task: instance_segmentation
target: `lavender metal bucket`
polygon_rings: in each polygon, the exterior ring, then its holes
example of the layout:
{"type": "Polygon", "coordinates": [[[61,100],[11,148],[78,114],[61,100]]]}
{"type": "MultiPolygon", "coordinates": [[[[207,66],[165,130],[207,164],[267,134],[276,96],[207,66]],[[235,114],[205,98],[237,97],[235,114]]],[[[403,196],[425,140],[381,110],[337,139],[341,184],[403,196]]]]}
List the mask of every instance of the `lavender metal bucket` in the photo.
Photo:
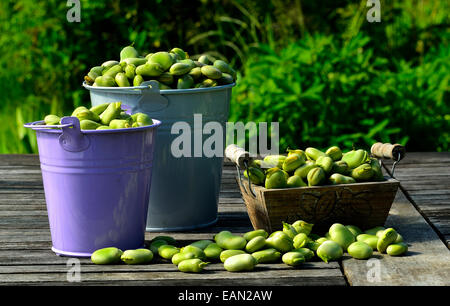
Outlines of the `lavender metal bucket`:
{"type": "Polygon", "coordinates": [[[156,120],[151,126],[124,129],[104,130],[80,130],[79,122],[76,117],[63,117],[60,125],[44,126],[42,120],[24,125],[36,131],[38,147],[52,240],[52,250],[59,255],[79,257],[89,257],[96,249],[112,246],[125,250],[143,247],[151,180],[156,131],[161,122],[156,120]]]}

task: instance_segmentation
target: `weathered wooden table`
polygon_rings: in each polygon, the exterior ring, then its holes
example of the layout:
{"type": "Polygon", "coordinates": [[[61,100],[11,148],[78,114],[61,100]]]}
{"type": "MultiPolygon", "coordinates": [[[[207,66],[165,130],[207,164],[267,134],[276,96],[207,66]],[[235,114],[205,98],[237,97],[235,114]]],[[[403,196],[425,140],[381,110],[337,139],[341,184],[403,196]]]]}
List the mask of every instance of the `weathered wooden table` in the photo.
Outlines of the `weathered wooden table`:
{"type": "MultiPolygon", "coordinates": [[[[210,264],[202,274],[187,274],[179,272],[173,264],[156,259],[151,265],[125,265],[99,266],[91,263],[89,259],[72,260],[66,257],[56,256],[51,250],[51,241],[38,155],[0,155],[0,284],[7,285],[156,285],[205,285],[209,286],[274,285],[338,285],[450,285],[450,254],[448,249],[450,241],[450,153],[409,153],[396,169],[396,178],[401,181],[401,188],[392,207],[386,225],[394,227],[402,234],[409,246],[408,255],[401,257],[392,257],[375,252],[373,258],[368,261],[354,260],[347,255],[340,261],[327,264],[318,260],[306,263],[299,268],[292,268],[280,263],[260,265],[253,272],[231,273],[224,270],[222,264],[210,264]],[[80,267],[79,280],[71,272],[75,267],[80,267]]],[[[199,239],[211,239],[214,234],[222,230],[230,230],[236,233],[243,233],[252,229],[249,219],[235,180],[235,168],[229,163],[224,164],[219,210],[219,220],[215,226],[185,233],[170,233],[182,246],[199,239]]],[[[146,233],[146,241],[156,236],[164,233],[146,233]]]]}

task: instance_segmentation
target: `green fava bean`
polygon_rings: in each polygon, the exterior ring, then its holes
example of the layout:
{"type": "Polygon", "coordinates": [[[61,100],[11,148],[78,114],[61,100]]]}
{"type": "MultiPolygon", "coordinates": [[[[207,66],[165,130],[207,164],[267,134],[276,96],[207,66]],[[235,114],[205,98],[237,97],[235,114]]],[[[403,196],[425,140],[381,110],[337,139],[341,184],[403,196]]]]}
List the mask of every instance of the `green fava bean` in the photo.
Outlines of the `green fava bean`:
{"type": "Polygon", "coordinates": [[[209,65],[213,63],[212,62],[209,57],[208,55],[202,55],[198,58],[198,62],[199,62],[205,65],[209,65]]]}
{"type": "Polygon", "coordinates": [[[358,181],[367,181],[371,179],[374,174],[374,173],[370,164],[362,164],[351,171],[351,177],[358,181]]]}
{"type": "Polygon", "coordinates": [[[325,153],[326,154],[330,157],[331,157],[333,161],[337,161],[341,159],[343,154],[340,148],[336,146],[333,146],[328,149],[327,150],[325,153]]]}
{"type": "Polygon", "coordinates": [[[136,67],[135,73],[138,75],[150,77],[157,77],[161,75],[164,71],[164,70],[160,64],[151,62],[148,62],[145,64],[136,67]]]}
{"type": "Polygon", "coordinates": [[[346,225],[346,228],[356,237],[361,234],[362,234],[362,230],[358,227],[354,225],[346,225]]]}
{"type": "Polygon", "coordinates": [[[293,247],[296,249],[300,248],[304,246],[305,246],[308,241],[308,238],[306,234],[304,233],[298,233],[293,239],[293,247]]]}
{"type": "Polygon", "coordinates": [[[222,73],[222,74],[221,78],[218,79],[218,83],[221,85],[226,85],[234,83],[234,78],[230,75],[226,73],[222,73]]]}
{"type": "Polygon", "coordinates": [[[286,157],[286,158],[283,163],[282,168],[284,171],[288,172],[292,172],[304,164],[305,164],[305,160],[302,155],[294,153],[286,157]]]}
{"type": "Polygon", "coordinates": [[[264,183],[265,179],[265,175],[263,171],[259,168],[253,167],[249,167],[247,171],[247,168],[244,172],[244,176],[247,178],[250,178],[250,179],[252,183],[257,185],[261,185],[264,183]],[[250,177],[249,176],[248,172],[249,174],[250,172],[250,177]]]}
{"type": "Polygon", "coordinates": [[[123,252],[119,249],[114,247],[106,247],[108,248],[104,248],[94,251],[91,256],[91,261],[95,264],[103,265],[108,264],[115,264],[121,261],[120,260],[120,259],[123,252]]]}
{"type": "Polygon", "coordinates": [[[90,108],[89,110],[93,113],[99,116],[101,113],[105,111],[109,104],[110,103],[104,103],[97,105],[90,108]]]}
{"type": "Polygon", "coordinates": [[[338,173],[334,173],[329,177],[329,181],[334,185],[343,184],[349,184],[356,183],[356,180],[351,177],[343,175],[338,173]]]}
{"type": "Polygon", "coordinates": [[[305,149],[305,153],[308,158],[315,161],[318,157],[323,156],[328,156],[325,153],[315,148],[309,147],[305,149]]]}
{"type": "Polygon", "coordinates": [[[396,231],[392,228],[387,228],[389,229],[384,230],[382,234],[380,236],[377,245],[377,249],[380,253],[384,253],[389,245],[394,243],[397,238],[397,235],[396,231]]]}
{"type": "Polygon", "coordinates": [[[202,271],[204,267],[208,265],[208,263],[201,260],[197,258],[193,259],[188,259],[181,261],[178,265],[178,267],[179,271],[187,273],[198,273],[202,271]]]}
{"type": "Polygon", "coordinates": [[[330,261],[340,259],[343,255],[343,250],[341,246],[337,243],[331,240],[328,240],[324,242],[317,248],[317,256],[327,263],[330,261]]]}
{"type": "Polygon", "coordinates": [[[288,155],[286,156],[288,156],[292,155],[297,154],[301,156],[302,156],[303,160],[307,161],[307,157],[304,151],[300,149],[287,149],[288,155]]]}
{"type": "Polygon", "coordinates": [[[133,86],[139,86],[143,81],[144,83],[144,80],[142,76],[140,75],[135,75],[134,79],[133,80],[133,86]]]}
{"type": "Polygon", "coordinates": [[[117,61],[113,60],[108,60],[110,61],[107,61],[103,63],[102,63],[101,67],[103,68],[101,71],[101,73],[106,72],[106,70],[112,67],[121,64],[117,61]]]}
{"type": "Polygon", "coordinates": [[[103,125],[109,125],[111,121],[119,116],[121,111],[121,102],[114,102],[110,103],[104,112],[99,116],[100,118],[100,120],[103,125]]]}
{"type": "Polygon", "coordinates": [[[408,245],[402,242],[398,242],[400,243],[394,243],[389,245],[386,250],[386,253],[391,256],[399,256],[405,254],[408,250],[408,245]]]}
{"type": "Polygon", "coordinates": [[[208,259],[213,259],[215,260],[220,258],[220,254],[222,253],[223,249],[216,243],[212,243],[205,248],[204,251],[205,254],[208,259]]]}
{"type": "Polygon", "coordinates": [[[127,58],[120,62],[121,66],[124,68],[129,65],[132,65],[136,67],[142,65],[143,65],[149,61],[145,58],[127,58]]]}
{"type": "Polygon", "coordinates": [[[283,221],[282,224],[283,227],[282,232],[286,234],[286,235],[292,239],[298,234],[298,233],[293,225],[290,224],[283,221]]]}
{"type": "Polygon", "coordinates": [[[194,84],[194,80],[188,73],[177,79],[177,89],[187,89],[192,88],[194,84]]]}
{"type": "Polygon", "coordinates": [[[217,86],[217,82],[216,80],[208,79],[204,79],[203,81],[195,86],[197,88],[206,88],[213,87],[217,86]]]}
{"type": "Polygon", "coordinates": [[[101,125],[95,129],[98,130],[110,130],[111,128],[109,126],[101,125]]]}
{"type": "Polygon", "coordinates": [[[190,70],[189,74],[194,80],[198,80],[202,76],[201,72],[201,68],[200,67],[196,67],[191,70],[190,70]]]}
{"type": "Polygon", "coordinates": [[[171,259],[172,263],[176,265],[177,265],[181,262],[185,260],[190,259],[198,258],[195,253],[189,252],[182,252],[184,253],[179,252],[179,253],[174,254],[171,259]]]}
{"type": "Polygon", "coordinates": [[[343,250],[347,250],[348,246],[354,242],[355,242],[355,237],[351,231],[346,227],[343,225],[339,223],[335,223],[330,227],[329,232],[331,240],[332,240],[337,243],[341,246],[343,250]]]}
{"type": "Polygon", "coordinates": [[[373,173],[373,179],[376,181],[383,181],[384,179],[381,166],[377,159],[371,158],[369,163],[372,169],[373,173]]]}
{"type": "Polygon", "coordinates": [[[213,66],[209,65],[204,65],[206,66],[201,67],[201,73],[207,78],[216,80],[221,78],[222,77],[222,73],[220,70],[213,66]]]}
{"type": "Polygon", "coordinates": [[[214,238],[216,242],[221,248],[229,250],[240,250],[244,249],[247,243],[247,241],[242,237],[234,235],[231,232],[227,231],[223,231],[219,233],[214,237],[214,238]]]}
{"type": "Polygon", "coordinates": [[[95,66],[91,68],[89,72],[91,72],[97,75],[98,76],[102,75],[102,70],[103,72],[104,67],[100,66],[95,66]]]}
{"type": "Polygon", "coordinates": [[[359,241],[357,241],[353,243],[348,247],[347,251],[349,255],[356,259],[367,259],[371,257],[373,253],[373,249],[367,244],[363,242],[359,241]]]}
{"type": "Polygon", "coordinates": [[[153,123],[153,121],[147,114],[138,112],[132,115],[131,116],[134,122],[137,123],[138,126],[145,126],[152,125],[153,123]]]}
{"type": "Polygon", "coordinates": [[[259,263],[272,263],[276,262],[280,259],[281,255],[281,253],[277,250],[273,248],[269,248],[264,250],[258,251],[251,254],[257,261],[259,263]]]}
{"type": "MultiPolygon", "coordinates": [[[[167,242],[167,244],[173,245],[177,242],[176,241],[173,237],[164,235],[157,235],[159,236],[155,236],[152,240],[152,242],[158,241],[159,240],[163,240],[167,242]]],[[[135,113],[135,114],[131,116],[134,116],[138,114],[143,114],[141,113],[135,113]]],[[[133,117],[134,120],[137,120],[135,119],[137,118],[133,117]]]]}
{"type": "Polygon", "coordinates": [[[306,163],[298,168],[294,171],[294,175],[299,176],[304,180],[305,179],[306,179],[309,172],[311,170],[315,168],[316,168],[320,167],[313,162],[309,161],[306,162],[306,163]]]}
{"type": "Polygon", "coordinates": [[[286,264],[290,266],[296,266],[300,265],[306,261],[304,256],[301,253],[297,252],[286,252],[282,257],[282,261],[286,264]]]}
{"type": "Polygon", "coordinates": [[[327,156],[319,156],[316,160],[316,165],[317,165],[323,169],[326,173],[330,173],[332,169],[333,165],[333,161],[331,157],[327,156]]]}
{"type": "Polygon", "coordinates": [[[319,238],[314,241],[320,244],[321,244],[326,241],[328,240],[330,240],[325,237],[321,237],[319,238]]]}
{"type": "Polygon", "coordinates": [[[94,122],[100,121],[100,120],[99,116],[91,111],[86,109],[87,110],[81,110],[77,112],[75,116],[81,121],[83,120],[87,120],[96,121],[94,122]]]}
{"type": "Polygon", "coordinates": [[[202,259],[202,260],[206,258],[206,256],[204,252],[201,248],[191,245],[186,245],[188,246],[183,247],[180,249],[180,253],[184,253],[186,252],[195,254],[196,258],[202,259]]]}
{"type": "Polygon", "coordinates": [[[347,163],[344,161],[337,161],[333,163],[333,166],[331,170],[332,173],[338,173],[336,174],[346,175],[349,173],[349,169],[347,163]]]}
{"type": "Polygon", "coordinates": [[[272,248],[274,248],[281,252],[287,252],[293,249],[294,248],[292,239],[287,236],[287,235],[283,233],[285,235],[275,235],[266,239],[266,245],[272,248]]]}
{"type": "Polygon", "coordinates": [[[86,119],[80,121],[80,129],[83,130],[95,130],[102,125],[94,121],[86,119]]]}
{"type": "Polygon", "coordinates": [[[316,252],[318,248],[318,247],[322,244],[316,241],[311,241],[306,243],[305,247],[311,250],[312,251],[316,252]]]}
{"type": "Polygon", "coordinates": [[[107,70],[103,72],[103,76],[109,76],[113,78],[115,78],[115,77],[118,73],[123,72],[122,66],[120,65],[116,65],[114,66],[113,66],[107,70]]]}
{"type": "Polygon", "coordinates": [[[174,48],[170,50],[170,53],[173,53],[177,55],[178,59],[183,60],[187,58],[188,58],[188,57],[187,53],[180,48],[174,48]]]}
{"type": "Polygon", "coordinates": [[[307,248],[299,248],[291,251],[292,252],[297,252],[301,254],[305,259],[306,261],[312,259],[314,256],[314,252],[311,250],[307,248]]]}
{"type": "Polygon", "coordinates": [[[368,152],[364,150],[360,149],[358,150],[353,150],[348,152],[344,154],[343,155],[341,160],[346,162],[348,165],[349,169],[354,169],[370,160],[368,152]]]}
{"type": "Polygon", "coordinates": [[[115,79],[116,84],[120,87],[129,87],[130,85],[130,84],[126,75],[122,72],[116,74],[115,79]]]}
{"type": "Polygon", "coordinates": [[[53,115],[47,115],[46,117],[45,115],[44,121],[46,125],[58,125],[61,119],[59,116],[53,115]]]}
{"type": "Polygon", "coordinates": [[[394,243],[397,243],[404,242],[404,240],[402,236],[398,233],[397,232],[397,237],[394,243]]]}
{"type": "Polygon", "coordinates": [[[223,73],[225,73],[230,74],[231,72],[229,65],[224,61],[222,60],[215,60],[213,64],[214,67],[218,69],[223,73]]]}
{"type": "Polygon", "coordinates": [[[246,254],[246,252],[242,250],[225,250],[221,252],[219,257],[221,262],[226,262],[224,261],[230,257],[241,254],[246,254]]]}
{"type": "Polygon", "coordinates": [[[96,78],[95,81],[94,85],[97,84],[97,86],[102,87],[115,87],[116,85],[114,78],[115,77],[113,77],[109,75],[104,75],[96,78]]]}
{"type": "Polygon", "coordinates": [[[374,250],[378,249],[377,248],[378,239],[380,239],[377,236],[368,234],[361,234],[356,237],[357,241],[359,241],[363,242],[367,244],[374,250]]]}
{"type": "Polygon", "coordinates": [[[227,258],[224,263],[224,267],[227,271],[231,272],[250,271],[254,269],[258,262],[252,255],[248,254],[240,254],[227,258]]]}
{"type": "Polygon", "coordinates": [[[246,251],[250,253],[256,252],[257,251],[265,247],[266,241],[265,243],[265,238],[261,236],[257,236],[248,242],[245,248],[246,251]]]}
{"type": "Polygon", "coordinates": [[[157,52],[153,54],[152,54],[149,59],[150,62],[158,63],[163,69],[164,70],[168,70],[171,66],[173,64],[173,60],[171,56],[170,56],[168,52],[157,52]]]}
{"type": "Polygon", "coordinates": [[[120,59],[121,61],[128,58],[134,58],[138,57],[138,53],[136,49],[131,45],[132,46],[127,46],[122,49],[120,53],[120,59]]]}
{"type": "Polygon", "coordinates": [[[176,62],[181,63],[187,64],[189,65],[191,69],[196,68],[197,66],[193,60],[189,59],[185,59],[183,60],[179,60],[176,62]]]}
{"type": "Polygon", "coordinates": [[[205,250],[207,246],[208,246],[213,243],[214,243],[213,241],[209,240],[200,240],[190,244],[191,245],[195,246],[203,250],[205,250]]]}
{"type": "Polygon", "coordinates": [[[133,80],[136,74],[135,73],[136,66],[132,64],[127,64],[124,69],[125,75],[128,79],[133,80]]]}
{"type": "Polygon", "coordinates": [[[298,233],[304,233],[308,236],[311,232],[313,227],[313,224],[306,222],[302,220],[296,220],[292,225],[298,233]]]}
{"type": "Polygon", "coordinates": [[[282,155],[267,155],[263,160],[264,162],[266,167],[271,167],[276,168],[274,167],[281,168],[284,162],[287,157],[282,155]]]}
{"type": "Polygon", "coordinates": [[[174,79],[173,75],[167,72],[163,72],[158,78],[158,81],[162,83],[167,85],[171,85],[173,83],[174,79]]]}
{"type": "Polygon", "coordinates": [[[309,171],[307,176],[308,186],[317,186],[321,185],[325,182],[326,178],[326,174],[324,170],[320,167],[316,167],[318,168],[314,168],[309,171]]]}
{"type": "Polygon", "coordinates": [[[131,128],[132,126],[132,122],[131,124],[129,120],[121,119],[114,119],[110,121],[109,127],[112,129],[120,129],[131,128]]]}
{"type": "Polygon", "coordinates": [[[175,63],[170,67],[169,72],[170,74],[179,76],[182,75],[187,74],[192,69],[190,65],[185,63],[175,63]]]}
{"type": "Polygon", "coordinates": [[[275,167],[276,168],[271,168],[266,171],[266,173],[265,188],[269,189],[284,188],[287,186],[287,179],[285,173],[281,170],[279,168],[275,167]]]}
{"type": "Polygon", "coordinates": [[[302,179],[300,176],[292,175],[294,176],[289,177],[287,181],[287,187],[289,188],[306,187],[307,185],[302,179]]]}
{"type": "Polygon", "coordinates": [[[268,236],[268,232],[263,229],[259,229],[257,230],[251,231],[244,234],[243,237],[245,239],[248,241],[249,241],[254,238],[258,236],[263,236],[261,237],[267,238],[268,236]]]}
{"type": "Polygon", "coordinates": [[[152,242],[149,247],[150,250],[155,254],[159,254],[158,249],[163,245],[168,245],[168,243],[164,240],[155,240],[157,241],[152,241],[152,242]]]}
{"type": "Polygon", "coordinates": [[[149,262],[153,259],[153,254],[150,250],[146,249],[138,249],[134,250],[127,250],[122,254],[121,259],[124,263],[129,264],[145,264],[149,262]]]}
{"type": "Polygon", "coordinates": [[[385,228],[380,226],[376,227],[369,229],[365,231],[365,234],[374,235],[378,234],[376,233],[380,231],[381,231],[381,232],[385,230],[385,228]]]}
{"type": "Polygon", "coordinates": [[[165,259],[171,260],[174,255],[180,252],[180,250],[176,247],[172,245],[163,245],[158,248],[158,252],[159,256],[165,259]]]}

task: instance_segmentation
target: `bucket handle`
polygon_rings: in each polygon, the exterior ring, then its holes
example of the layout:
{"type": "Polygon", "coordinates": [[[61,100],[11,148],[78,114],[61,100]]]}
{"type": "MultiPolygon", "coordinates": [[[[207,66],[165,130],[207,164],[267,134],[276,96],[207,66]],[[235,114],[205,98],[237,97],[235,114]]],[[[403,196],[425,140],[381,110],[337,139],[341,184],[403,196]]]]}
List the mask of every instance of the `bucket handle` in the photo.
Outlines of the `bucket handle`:
{"type": "Polygon", "coordinates": [[[140,111],[147,112],[153,112],[160,111],[168,107],[169,103],[168,99],[160,94],[159,83],[153,80],[149,80],[151,81],[146,81],[140,84],[142,86],[147,86],[140,90],[142,94],[141,98],[138,100],[136,105],[131,108],[133,113],[140,111]]]}
{"type": "Polygon", "coordinates": [[[57,128],[61,128],[62,132],[58,139],[59,142],[63,149],[70,152],[80,152],[85,150],[89,147],[90,143],[89,138],[84,135],[81,131],[79,119],[76,117],[63,117],[60,122],[60,125],[55,125],[29,124],[25,124],[24,127],[34,129],[42,129],[57,128]]]}

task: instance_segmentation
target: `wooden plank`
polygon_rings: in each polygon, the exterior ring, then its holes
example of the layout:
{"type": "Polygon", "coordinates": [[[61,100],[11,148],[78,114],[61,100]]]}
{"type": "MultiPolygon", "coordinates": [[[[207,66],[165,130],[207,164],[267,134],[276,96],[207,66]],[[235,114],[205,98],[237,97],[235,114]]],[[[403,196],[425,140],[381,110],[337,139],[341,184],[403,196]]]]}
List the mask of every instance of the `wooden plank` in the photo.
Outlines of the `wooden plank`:
{"type": "Polygon", "coordinates": [[[397,257],[392,257],[388,255],[374,252],[374,258],[380,261],[372,261],[370,266],[367,265],[369,261],[362,261],[347,257],[342,262],[344,272],[350,284],[355,286],[368,285],[395,286],[402,285],[423,285],[428,286],[433,285],[446,286],[450,285],[450,254],[446,246],[442,243],[437,235],[412,205],[407,200],[401,192],[399,191],[391,209],[390,214],[386,222],[386,226],[395,228],[402,235],[409,246],[409,251],[405,256],[397,257]],[[371,273],[376,269],[376,264],[380,268],[379,278],[374,278],[371,273]]]}

